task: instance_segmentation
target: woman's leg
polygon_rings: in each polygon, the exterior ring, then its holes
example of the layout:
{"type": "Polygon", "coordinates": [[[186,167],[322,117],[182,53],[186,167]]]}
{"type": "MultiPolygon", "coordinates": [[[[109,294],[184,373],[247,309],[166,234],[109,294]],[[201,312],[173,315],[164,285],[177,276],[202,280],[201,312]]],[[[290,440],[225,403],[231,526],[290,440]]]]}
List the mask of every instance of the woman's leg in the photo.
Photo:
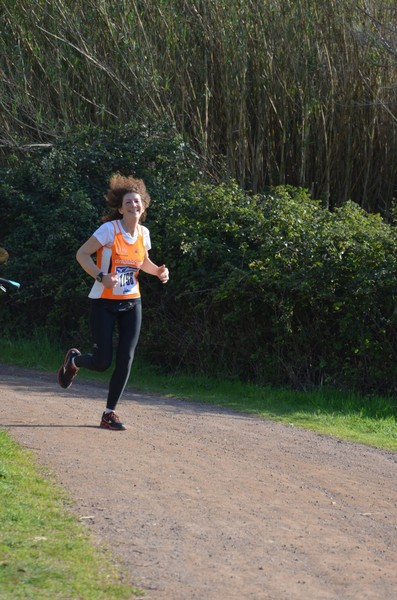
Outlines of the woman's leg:
{"type": "Polygon", "coordinates": [[[81,354],[73,359],[77,368],[81,367],[96,371],[104,371],[110,367],[112,362],[113,342],[113,335],[115,323],[117,319],[117,313],[111,312],[108,308],[107,303],[100,300],[91,300],[90,323],[93,346],[93,353],[81,354]]]}
{"type": "Polygon", "coordinates": [[[141,302],[139,299],[131,309],[118,313],[117,318],[118,322],[119,338],[116,357],[116,365],[110,381],[107,403],[107,409],[114,410],[126,386],[129,376],[134,357],[135,349],[139,339],[142,317],[142,309],[141,302]]]}

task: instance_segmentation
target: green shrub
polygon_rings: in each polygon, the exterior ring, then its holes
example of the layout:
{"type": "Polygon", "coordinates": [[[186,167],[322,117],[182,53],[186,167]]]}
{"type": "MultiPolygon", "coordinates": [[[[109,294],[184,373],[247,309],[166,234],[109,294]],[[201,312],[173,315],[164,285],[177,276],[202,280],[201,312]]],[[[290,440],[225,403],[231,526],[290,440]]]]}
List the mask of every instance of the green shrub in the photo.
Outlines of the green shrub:
{"type": "Polygon", "coordinates": [[[154,238],[161,240],[161,255],[166,256],[171,269],[171,280],[163,294],[160,308],[151,300],[148,319],[149,331],[144,337],[144,346],[149,356],[168,366],[228,375],[261,382],[305,387],[317,384],[344,385],[368,391],[376,390],[389,391],[395,388],[395,297],[396,241],[395,230],[376,215],[370,215],[351,202],[332,214],[310,198],[306,190],[277,187],[265,195],[247,195],[235,184],[213,186],[196,183],[185,189],[168,204],[157,208],[153,228],[154,238]],[[167,231],[167,236],[156,235],[156,222],[167,231]]]}

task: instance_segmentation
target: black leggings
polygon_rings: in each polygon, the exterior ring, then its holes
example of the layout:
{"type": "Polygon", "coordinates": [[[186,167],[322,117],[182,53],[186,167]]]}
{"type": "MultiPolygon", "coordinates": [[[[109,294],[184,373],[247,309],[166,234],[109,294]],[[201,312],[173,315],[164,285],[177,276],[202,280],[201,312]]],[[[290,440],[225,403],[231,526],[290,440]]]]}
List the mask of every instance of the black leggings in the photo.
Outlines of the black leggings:
{"type": "Polygon", "coordinates": [[[125,300],[121,301],[101,299],[91,300],[90,323],[93,342],[93,354],[82,354],[75,358],[76,367],[81,367],[96,371],[105,371],[111,366],[113,353],[113,336],[116,323],[118,327],[118,343],[116,353],[116,361],[115,368],[110,381],[106,408],[114,410],[124,390],[127,383],[140,333],[142,317],[141,298],[130,301],[125,300]]]}

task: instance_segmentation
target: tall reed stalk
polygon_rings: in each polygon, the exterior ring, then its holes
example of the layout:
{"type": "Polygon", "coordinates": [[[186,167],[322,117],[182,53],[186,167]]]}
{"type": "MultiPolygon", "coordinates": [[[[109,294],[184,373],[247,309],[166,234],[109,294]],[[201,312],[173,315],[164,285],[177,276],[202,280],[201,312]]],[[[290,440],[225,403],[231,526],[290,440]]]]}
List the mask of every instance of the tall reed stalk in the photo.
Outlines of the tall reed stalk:
{"type": "Polygon", "coordinates": [[[359,0],[120,0],[116,3],[109,0],[1,0],[0,78],[1,144],[4,148],[23,143],[51,141],[77,125],[124,123],[137,116],[172,120],[197,149],[214,177],[235,177],[240,184],[258,191],[270,184],[289,184],[307,187],[330,208],[352,198],[368,210],[390,212],[396,187],[397,137],[396,77],[397,73],[397,14],[393,2],[359,0]]]}

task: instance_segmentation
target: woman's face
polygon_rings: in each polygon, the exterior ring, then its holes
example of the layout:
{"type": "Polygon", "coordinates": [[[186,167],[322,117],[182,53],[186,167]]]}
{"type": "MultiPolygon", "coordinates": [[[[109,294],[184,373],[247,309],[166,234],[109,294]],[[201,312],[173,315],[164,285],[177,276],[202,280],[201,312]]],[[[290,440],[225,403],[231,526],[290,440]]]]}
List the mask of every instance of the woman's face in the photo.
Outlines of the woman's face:
{"type": "Polygon", "coordinates": [[[140,194],[134,192],[130,192],[125,194],[122,201],[122,205],[119,211],[121,215],[131,215],[140,218],[144,211],[145,210],[142,202],[140,194]]]}

